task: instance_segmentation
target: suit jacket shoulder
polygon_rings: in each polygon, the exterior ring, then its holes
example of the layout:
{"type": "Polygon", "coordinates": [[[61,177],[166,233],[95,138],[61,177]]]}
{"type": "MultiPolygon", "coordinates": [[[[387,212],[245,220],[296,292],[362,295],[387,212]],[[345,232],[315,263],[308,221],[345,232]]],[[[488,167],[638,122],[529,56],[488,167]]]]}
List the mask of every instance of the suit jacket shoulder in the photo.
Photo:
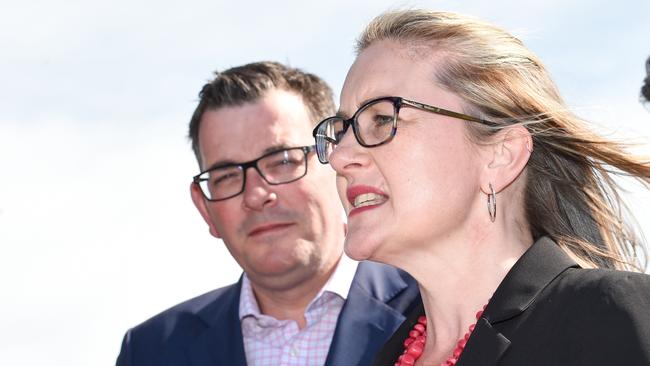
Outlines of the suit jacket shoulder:
{"type": "MultiPolygon", "coordinates": [[[[556,317],[561,316],[565,319],[565,328],[581,330],[580,334],[574,334],[584,342],[594,347],[592,354],[596,357],[601,351],[610,354],[621,352],[631,355],[645,354],[645,364],[650,364],[650,276],[639,273],[601,269],[571,269],[561,276],[542,299],[542,301],[555,298],[564,310],[558,309],[556,317]]],[[[603,355],[599,358],[611,357],[603,355]]]]}
{"type": "Polygon", "coordinates": [[[126,366],[135,365],[139,366],[182,365],[198,364],[193,359],[205,357],[210,358],[210,348],[229,347],[231,357],[244,357],[243,344],[238,314],[239,299],[241,284],[241,279],[239,282],[201,295],[177,305],[151,318],[139,325],[129,330],[125,335],[117,362],[117,366],[126,366]],[[207,344],[206,339],[210,339],[219,347],[212,347],[207,344]],[[220,329],[216,333],[213,329],[220,329]]]}
{"type": "MultiPolygon", "coordinates": [[[[239,319],[239,298],[241,287],[241,280],[236,284],[213,291],[178,305],[148,320],[127,332],[116,366],[171,366],[246,365],[241,326],[239,319]]],[[[338,366],[369,365],[374,354],[405,318],[404,314],[415,304],[420,302],[417,284],[407,273],[379,263],[361,262],[358,267],[345,303],[341,311],[325,365],[338,366]]]]}
{"type": "Polygon", "coordinates": [[[603,269],[584,269],[577,266],[551,239],[543,238],[535,243],[514,266],[496,291],[457,365],[609,365],[613,364],[640,365],[650,365],[650,301],[650,276],[644,274],[603,269]],[[493,363],[485,363],[487,357],[493,363]]]}

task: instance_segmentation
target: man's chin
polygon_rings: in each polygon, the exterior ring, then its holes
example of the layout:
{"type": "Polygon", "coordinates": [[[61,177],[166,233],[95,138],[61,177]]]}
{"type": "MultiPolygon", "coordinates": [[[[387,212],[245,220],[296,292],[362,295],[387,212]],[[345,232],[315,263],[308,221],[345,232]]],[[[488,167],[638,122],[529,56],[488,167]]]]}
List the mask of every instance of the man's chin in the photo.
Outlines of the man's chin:
{"type": "Polygon", "coordinates": [[[295,263],[287,263],[286,261],[282,263],[269,263],[267,260],[263,265],[257,266],[255,271],[247,271],[247,275],[253,283],[267,287],[271,287],[279,289],[287,287],[290,288],[304,281],[314,275],[314,266],[299,262],[295,263]]]}

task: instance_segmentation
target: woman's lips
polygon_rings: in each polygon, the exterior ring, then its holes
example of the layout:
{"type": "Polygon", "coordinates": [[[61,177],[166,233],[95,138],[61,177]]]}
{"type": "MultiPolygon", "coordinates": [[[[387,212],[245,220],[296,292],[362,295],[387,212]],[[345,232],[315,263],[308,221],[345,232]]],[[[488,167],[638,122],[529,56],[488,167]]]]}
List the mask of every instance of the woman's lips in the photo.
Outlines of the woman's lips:
{"type": "Polygon", "coordinates": [[[358,214],[364,211],[378,207],[383,204],[388,200],[388,196],[382,191],[376,188],[369,186],[363,186],[359,185],[348,188],[347,193],[348,202],[349,202],[352,208],[348,214],[348,217],[358,214]]]}

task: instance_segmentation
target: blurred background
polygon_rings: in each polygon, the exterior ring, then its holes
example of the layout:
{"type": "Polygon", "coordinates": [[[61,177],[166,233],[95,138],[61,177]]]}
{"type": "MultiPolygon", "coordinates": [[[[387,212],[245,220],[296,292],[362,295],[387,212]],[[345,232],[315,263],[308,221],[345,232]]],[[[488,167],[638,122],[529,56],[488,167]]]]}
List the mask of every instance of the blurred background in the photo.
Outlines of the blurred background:
{"type": "MultiPolygon", "coordinates": [[[[80,1],[0,1],[0,365],[113,365],[124,333],[130,327],[179,302],[237,280],[240,270],[221,242],[213,238],[189,199],[189,183],[198,170],[187,137],[187,126],[201,86],[212,77],[211,72],[262,59],[277,60],[321,75],[338,93],[353,57],[353,42],[366,23],[383,10],[400,7],[422,7],[466,13],[492,21],[519,36],[546,64],[570,106],[613,138],[633,138],[641,144],[634,151],[649,154],[650,114],[639,102],[639,89],[645,76],[644,61],[650,54],[650,1],[554,0],[522,1],[506,0],[420,1],[400,2],[380,0],[276,1],[80,1]]],[[[650,231],[650,192],[624,181],[629,190],[626,197],[642,228],[650,231]]]]}

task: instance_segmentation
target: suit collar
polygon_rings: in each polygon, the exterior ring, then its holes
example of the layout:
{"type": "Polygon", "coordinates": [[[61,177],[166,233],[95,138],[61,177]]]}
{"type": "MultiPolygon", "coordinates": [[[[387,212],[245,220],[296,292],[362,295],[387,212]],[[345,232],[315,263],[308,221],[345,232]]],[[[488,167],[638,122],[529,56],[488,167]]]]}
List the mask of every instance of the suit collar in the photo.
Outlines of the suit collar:
{"type": "Polygon", "coordinates": [[[510,340],[496,329],[494,325],[517,316],[524,312],[535,300],[545,287],[564,271],[569,268],[578,266],[557,244],[547,237],[542,237],[535,242],[514,265],[498,287],[484,312],[483,316],[477,323],[475,329],[466,346],[457,365],[495,365],[510,345],[510,340]]]}
{"type": "MultiPolygon", "coordinates": [[[[361,262],[358,267],[344,306],[339,317],[325,365],[345,365],[369,364],[388,336],[393,333],[404,320],[404,315],[387,304],[393,304],[400,299],[399,295],[408,288],[404,272],[382,264],[370,262],[361,262]]],[[[213,302],[196,313],[208,326],[190,346],[188,353],[192,366],[223,365],[246,365],[241,324],[239,320],[239,301],[242,281],[241,277],[239,282],[227,289],[218,302],[213,302]]]]}
{"type": "Polygon", "coordinates": [[[404,315],[389,305],[394,299],[408,287],[408,283],[404,280],[402,272],[392,267],[377,263],[369,262],[361,262],[358,268],[347,299],[339,318],[325,365],[347,365],[370,364],[375,354],[381,347],[389,335],[393,333],[405,319],[404,315]]]}
{"type": "Polygon", "coordinates": [[[388,303],[404,290],[409,285],[405,279],[408,275],[394,267],[375,262],[363,261],[359,263],[350,291],[354,291],[384,303],[388,303]]]}
{"type": "Polygon", "coordinates": [[[579,266],[553,241],[547,237],[542,237],[535,242],[513,266],[496,290],[485,311],[484,316],[488,321],[493,324],[520,314],[531,304],[542,290],[567,268],[579,266]]]}
{"type": "Polygon", "coordinates": [[[510,345],[510,340],[494,328],[485,318],[481,318],[476,324],[474,331],[460,357],[457,366],[470,365],[483,365],[487,366],[496,365],[500,358],[510,345]]]}
{"type": "Polygon", "coordinates": [[[189,356],[192,366],[223,365],[246,365],[245,355],[241,325],[239,319],[239,302],[242,280],[241,278],[236,284],[227,289],[218,302],[213,302],[196,313],[208,326],[196,339],[189,349],[189,356]]]}

